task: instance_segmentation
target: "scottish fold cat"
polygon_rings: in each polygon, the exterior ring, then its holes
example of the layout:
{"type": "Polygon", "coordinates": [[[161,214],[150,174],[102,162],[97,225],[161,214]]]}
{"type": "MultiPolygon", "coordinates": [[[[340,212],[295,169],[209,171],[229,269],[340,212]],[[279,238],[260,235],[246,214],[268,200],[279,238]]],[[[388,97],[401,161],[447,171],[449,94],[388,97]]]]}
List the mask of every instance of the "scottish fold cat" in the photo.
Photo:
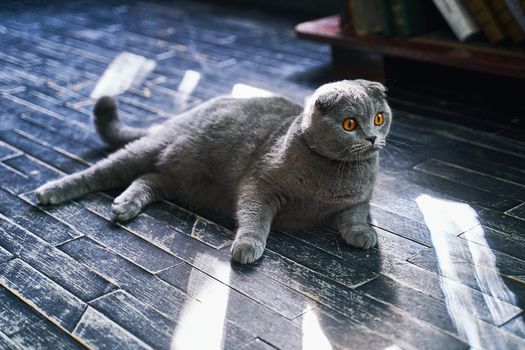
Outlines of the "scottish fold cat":
{"type": "Polygon", "coordinates": [[[37,199],[42,205],[57,204],[90,192],[128,186],[126,190],[113,201],[112,210],[118,220],[131,220],[148,204],[166,197],[228,217],[236,216],[237,230],[231,250],[233,259],[242,263],[250,263],[262,256],[271,227],[291,231],[318,226],[328,226],[337,230],[348,244],[367,249],[377,244],[377,234],[367,222],[369,203],[378,167],[378,151],[384,147],[393,116],[386,100],[385,89],[380,83],[363,80],[345,80],[320,86],[301,106],[282,97],[259,97],[239,99],[227,97],[215,98],[168,120],[155,128],[139,129],[126,126],[118,119],[116,103],[109,97],[100,98],[94,108],[95,123],[98,133],[109,146],[120,149],[87,169],[47,183],[36,190],[37,199]]]}

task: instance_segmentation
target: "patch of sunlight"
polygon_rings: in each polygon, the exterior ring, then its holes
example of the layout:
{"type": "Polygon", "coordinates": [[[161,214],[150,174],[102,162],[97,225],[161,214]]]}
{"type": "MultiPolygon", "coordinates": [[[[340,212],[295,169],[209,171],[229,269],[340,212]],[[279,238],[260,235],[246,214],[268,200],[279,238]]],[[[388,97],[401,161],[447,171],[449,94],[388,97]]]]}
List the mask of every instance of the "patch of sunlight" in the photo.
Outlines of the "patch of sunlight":
{"type": "Polygon", "coordinates": [[[483,227],[480,225],[476,211],[467,204],[440,199],[427,195],[420,195],[416,200],[431,234],[432,244],[435,250],[441,275],[448,277],[440,279],[441,287],[445,296],[447,310],[458,332],[471,346],[487,349],[501,349],[506,347],[504,337],[487,337],[484,333],[482,321],[475,319],[475,315],[480,315],[480,309],[488,309],[493,319],[496,324],[508,318],[509,304],[501,300],[513,302],[515,296],[504,283],[497,267],[495,255],[489,247],[484,237],[483,227]],[[462,264],[462,270],[458,270],[457,258],[452,255],[453,245],[458,244],[455,239],[451,239],[446,229],[452,225],[459,227],[462,232],[473,226],[484,242],[483,246],[466,240],[465,244],[468,248],[466,260],[472,264],[462,264]],[[479,299],[475,298],[473,289],[469,288],[457,289],[458,283],[465,272],[465,266],[470,267],[483,294],[485,305],[480,305],[479,299]]]}
{"type": "Polygon", "coordinates": [[[450,227],[455,225],[458,229],[453,232],[464,232],[480,224],[479,223],[476,212],[468,204],[446,200],[436,198],[426,195],[421,195],[416,200],[421,210],[420,202],[424,206],[427,213],[432,213],[432,215],[425,216],[425,221],[429,227],[431,226],[435,231],[446,232],[448,227],[448,232],[450,232],[450,227]]]}
{"type": "Polygon", "coordinates": [[[399,346],[394,344],[394,345],[389,346],[383,349],[384,350],[402,350],[399,346]]]}
{"type": "Polygon", "coordinates": [[[187,95],[191,95],[191,94],[194,90],[198,84],[201,78],[201,74],[199,72],[191,70],[186,70],[180,83],[177,89],[180,92],[187,95]]]}
{"type": "Polygon", "coordinates": [[[328,339],[324,333],[322,329],[318,319],[314,311],[310,311],[303,314],[302,319],[302,350],[331,350],[332,347],[328,339]]]}
{"type": "Polygon", "coordinates": [[[91,98],[96,99],[106,95],[111,96],[118,95],[128,90],[132,85],[141,83],[154,69],[156,65],[155,61],[146,58],[142,56],[127,52],[122,52],[112,61],[99,80],[96,85],[90,96],[91,98]]]}
{"type": "Polygon", "coordinates": [[[231,91],[231,96],[237,98],[261,97],[268,97],[276,95],[269,91],[251,86],[245,84],[239,83],[234,85],[231,91]]]}
{"type": "MultiPolygon", "coordinates": [[[[185,304],[178,322],[181,326],[177,327],[172,338],[171,345],[171,350],[188,350],[203,349],[216,350],[223,349],[224,345],[224,326],[228,302],[229,292],[227,287],[212,278],[204,279],[197,277],[204,275],[200,271],[196,273],[192,272],[188,280],[188,284],[187,289],[197,291],[193,298],[204,301],[185,304]]],[[[215,271],[211,274],[222,281],[229,281],[231,269],[229,264],[222,263],[215,258],[204,254],[198,254],[195,259],[195,266],[203,265],[214,266],[215,271]]]]}

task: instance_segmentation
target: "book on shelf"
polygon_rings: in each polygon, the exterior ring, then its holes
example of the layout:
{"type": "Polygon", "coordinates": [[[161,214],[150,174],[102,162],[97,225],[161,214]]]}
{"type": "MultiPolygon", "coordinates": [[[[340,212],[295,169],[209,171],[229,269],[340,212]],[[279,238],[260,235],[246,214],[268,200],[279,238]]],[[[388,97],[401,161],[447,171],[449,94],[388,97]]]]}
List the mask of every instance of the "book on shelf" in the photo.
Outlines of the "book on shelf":
{"type": "Polygon", "coordinates": [[[492,44],[497,44],[503,41],[508,37],[504,28],[500,22],[498,18],[492,10],[487,0],[466,0],[465,2],[469,11],[472,15],[479,26],[480,26],[488,40],[492,44]]]}
{"type": "Polygon", "coordinates": [[[388,36],[395,36],[396,34],[396,30],[392,8],[390,0],[381,0],[381,16],[383,31],[383,35],[388,36]]]}
{"type": "Polygon", "coordinates": [[[342,33],[362,35],[377,34],[381,33],[385,36],[398,36],[405,37],[417,35],[432,31],[434,28],[448,25],[453,32],[460,41],[466,41],[482,32],[491,44],[498,44],[512,40],[516,43],[525,43],[525,0],[399,0],[345,0],[340,23],[342,33]]]}
{"type": "Polygon", "coordinates": [[[359,35],[382,33],[383,28],[380,14],[381,12],[381,0],[353,0],[349,2],[351,7],[350,11],[352,18],[354,32],[359,35]]]}
{"type": "Polygon", "coordinates": [[[513,42],[517,44],[521,43],[525,41],[525,34],[520,28],[518,24],[511,13],[509,9],[506,5],[505,0],[488,0],[489,3],[492,9],[495,13],[513,42]]]}
{"type": "Polygon", "coordinates": [[[456,36],[461,41],[465,41],[475,36],[481,31],[470,14],[461,0],[432,0],[456,36]]]}
{"type": "Polygon", "coordinates": [[[509,10],[523,33],[525,33],[525,19],[524,8],[521,6],[520,1],[516,0],[505,0],[506,5],[509,10]]]}
{"type": "Polygon", "coordinates": [[[389,3],[392,12],[396,34],[400,36],[411,36],[428,32],[436,26],[436,19],[439,15],[430,1],[412,0],[389,0],[382,3],[389,3]]]}
{"type": "Polygon", "coordinates": [[[351,4],[353,0],[346,0],[344,3],[344,6],[343,10],[342,8],[340,25],[342,34],[343,33],[348,34],[354,33],[353,21],[352,16],[352,4],[351,4]]]}

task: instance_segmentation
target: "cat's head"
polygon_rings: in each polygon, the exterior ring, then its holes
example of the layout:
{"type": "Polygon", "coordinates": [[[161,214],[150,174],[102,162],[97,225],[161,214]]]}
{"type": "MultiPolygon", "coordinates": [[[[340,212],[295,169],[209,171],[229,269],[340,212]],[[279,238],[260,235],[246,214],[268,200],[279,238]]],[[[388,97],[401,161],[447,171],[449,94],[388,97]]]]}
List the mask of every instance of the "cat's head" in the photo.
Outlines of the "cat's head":
{"type": "Polygon", "coordinates": [[[386,101],[386,89],[381,83],[364,80],[344,80],[323,85],[316,90],[314,94],[307,99],[302,117],[301,126],[302,132],[309,146],[318,153],[330,158],[340,160],[352,160],[365,159],[372,156],[385,146],[392,119],[392,113],[386,101]]]}

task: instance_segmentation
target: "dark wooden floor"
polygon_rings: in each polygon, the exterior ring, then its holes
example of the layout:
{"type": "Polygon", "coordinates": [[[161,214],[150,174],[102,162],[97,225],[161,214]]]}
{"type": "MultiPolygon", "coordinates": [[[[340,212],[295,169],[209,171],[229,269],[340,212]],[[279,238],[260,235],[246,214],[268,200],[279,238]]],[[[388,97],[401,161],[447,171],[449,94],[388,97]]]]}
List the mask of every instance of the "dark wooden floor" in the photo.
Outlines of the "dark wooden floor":
{"type": "Polygon", "coordinates": [[[132,222],[112,225],[110,211],[113,193],[99,193],[55,207],[35,208],[32,190],[46,181],[84,168],[107,154],[90,123],[91,93],[113,60],[126,51],[156,61],[154,71],[119,97],[124,120],[134,125],[149,125],[218,94],[229,93],[236,83],[284,94],[299,101],[328,77],[329,48],[298,41],[292,34],[297,20],[258,12],[187,2],[51,1],[41,8],[29,0],[1,2],[0,17],[0,349],[152,348],[159,349],[443,349],[525,349],[525,203],[525,145],[522,131],[478,116],[492,111],[392,89],[392,102],[396,110],[389,146],[382,154],[381,171],[373,200],[372,218],[380,237],[378,247],[368,251],[350,248],[331,232],[272,233],[262,260],[248,267],[229,263],[230,230],[168,202],[152,205],[132,222]]]}

